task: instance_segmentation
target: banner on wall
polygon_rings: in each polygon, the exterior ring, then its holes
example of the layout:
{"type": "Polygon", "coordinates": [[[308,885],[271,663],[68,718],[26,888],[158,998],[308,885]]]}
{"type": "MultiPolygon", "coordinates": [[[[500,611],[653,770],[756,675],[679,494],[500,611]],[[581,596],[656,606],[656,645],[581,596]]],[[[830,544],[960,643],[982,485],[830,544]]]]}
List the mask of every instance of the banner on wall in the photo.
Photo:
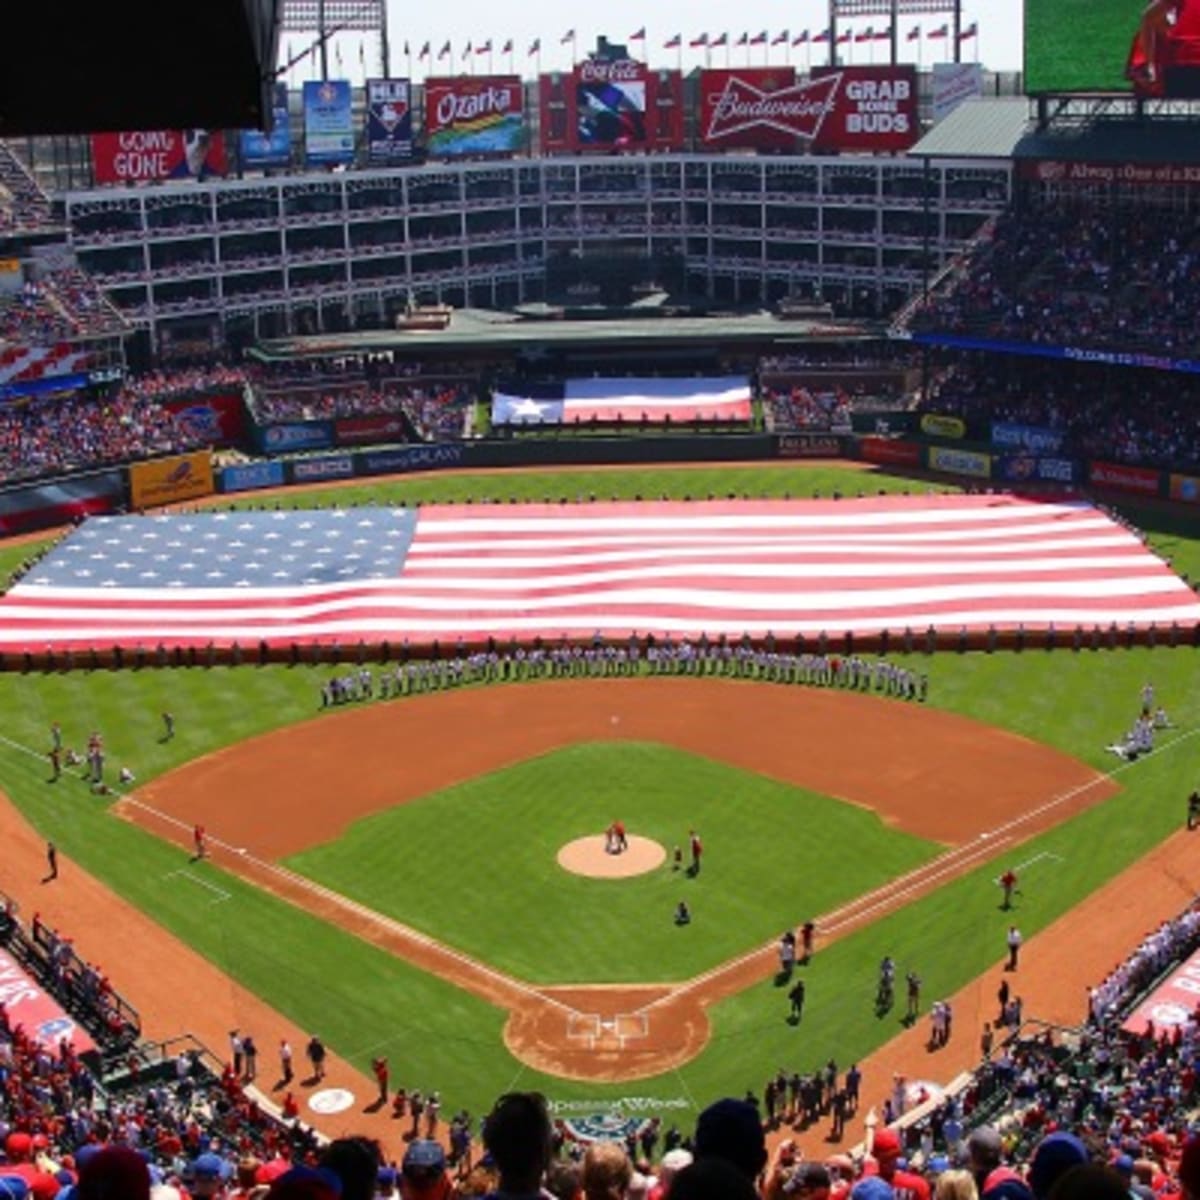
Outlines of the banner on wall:
{"type": "Polygon", "coordinates": [[[190,434],[214,447],[225,447],[240,443],[245,435],[246,414],[242,396],[235,394],[220,394],[189,399],[164,400],[160,402],[163,408],[176,415],[190,434]]]}
{"type": "Polygon", "coordinates": [[[1200,478],[1191,475],[1173,474],[1170,477],[1169,491],[1170,497],[1174,500],[1190,503],[1200,503],[1200,478]]]}
{"type": "Polygon", "coordinates": [[[148,462],[132,464],[129,469],[131,501],[135,508],[154,507],[209,495],[215,491],[211,452],[207,449],[148,462]]]}
{"type": "Polygon", "coordinates": [[[218,481],[218,490],[224,493],[245,491],[271,487],[284,486],[286,482],[284,464],[277,460],[272,460],[245,464],[234,464],[223,468],[218,481]]]}
{"type": "Polygon", "coordinates": [[[291,462],[290,467],[292,483],[312,482],[353,477],[355,473],[353,457],[347,454],[298,459],[291,462]]]}
{"type": "Polygon", "coordinates": [[[928,450],[928,464],[930,469],[952,474],[974,478],[990,478],[992,469],[992,460],[990,454],[932,445],[928,450]]]}
{"type": "Polygon", "coordinates": [[[96,133],[91,136],[94,179],[97,184],[124,184],[182,179],[202,180],[227,174],[228,166],[222,132],[195,129],[183,131],[151,131],[96,133]]]}
{"type": "Polygon", "coordinates": [[[917,71],[914,65],[814,68],[812,75],[816,87],[833,78],[837,84],[813,141],[812,150],[819,152],[844,153],[900,152],[910,148],[920,136],[917,71]]]}
{"type": "Polygon", "coordinates": [[[49,1054],[56,1055],[62,1042],[66,1041],[77,1056],[93,1053],[97,1048],[93,1040],[25,970],[6,950],[0,949],[0,1003],[5,1009],[8,1023],[14,1028],[18,1026],[49,1054]]]}
{"type": "Polygon", "coordinates": [[[1064,458],[1039,456],[1032,454],[997,455],[994,459],[994,475],[996,479],[1015,484],[1028,483],[1045,483],[1074,484],[1079,476],[1079,466],[1074,460],[1064,458]]]}
{"type": "Polygon", "coordinates": [[[266,426],[257,428],[255,438],[258,448],[265,453],[274,455],[303,450],[326,449],[334,446],[334,432],[332,422],[295,422],[266,426]]]}
{"type": "Polygon", "coordinates": [[[368,79],[366,83],[366,135],[368,160],[373,163],[392,163],[408,161],[412,157],[413,145],[410,81],[406,79],[368,79]]]}
{"type": "Polygon", "coordinates": [[[425,137],[427,154],[431,157],[449,157],[486,154],[511,154],[524,148],[523,86],[519,77],[514,75],[430,78],[425,81],[425,137]]]}
{"type": "Polygon", "coordinates": [[[335,421],[335,437],[338,445],[360,445],[392,441],[403,441],[407,439],[408,433],[403,416],[399,414],[374,414],[344,418],[335,421]]]}
{"type": "Polygon", "coordinates": [[[352,94],[350,82],[345,80],[327,80],[323,81],[305,81],[303,89],[304,125],[305,133],[305,160],[308,165],[333,165],[350,163],[354,156],[354,133],[352,119],[352,94]]]}
{"type": "Polygon", "coordinates": [[[277,83],[273,89],[272,128],[268,134],[258,130],[241,130],[239,137],[239,145],[242,167],[257,168],[285,167],[290,165],[291,154],[290,121],[288,103],[288,92],[286,83],[277,83]]]}
{"type": "Polygon", "coordinates": [[[1088,464],[1088,478],[1092,484],[1113,490],[1145,495],[1158,495],[1160,484],[1160,473],[1155,470],[1099,461],[1093,461],[1088,464]]]}
{"type": "Polygon", "coordinates": [[[937,124],[967,100],[984,96],[984,79],[982,66],[977,63],[935,63],[932,68],[933,86],[933,122],[937,124]]]}
{"type": "Polygon", "coordinates": [[[922,457],[922,448],[920,444],[886,437],[869,436],[859,439],[859,454],[865,461],[881,465],[890,465],[912,467],[920,467],[922,457]]]}
{"type": "Polygon", "coordinates": [[[1040,426],[1032,426],[1007,422],[993,422],[991,428],[991,439],[993,446],[1000,448],[1025,451],[1037,454],[1056,454],[1061,450],[1065,440],[1065,435],[1062,431],[1040,426]]]}
{"type": "Polygon", "coordinates": [[[931,437],[937,437],[960,440],[966,436],[966,423],[960,418],[955,416],[931,413],[926,413],[921,416],[920,423],[921,432],[931,437]]]}

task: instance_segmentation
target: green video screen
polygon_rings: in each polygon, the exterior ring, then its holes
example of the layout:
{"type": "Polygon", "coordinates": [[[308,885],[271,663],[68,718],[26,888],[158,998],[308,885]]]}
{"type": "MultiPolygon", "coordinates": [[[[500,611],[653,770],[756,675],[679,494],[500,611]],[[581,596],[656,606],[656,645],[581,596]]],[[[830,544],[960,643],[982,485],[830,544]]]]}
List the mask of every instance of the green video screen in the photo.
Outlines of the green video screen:
{"type": "Polygon", "coordinates": [[[1027,92],[1033,94],[1053,92],[1129,90],[1131,85],[1125,74],[1132,43],[1146,5],[1145,0],[1025,0],[1025,83],[1027,92]]]}

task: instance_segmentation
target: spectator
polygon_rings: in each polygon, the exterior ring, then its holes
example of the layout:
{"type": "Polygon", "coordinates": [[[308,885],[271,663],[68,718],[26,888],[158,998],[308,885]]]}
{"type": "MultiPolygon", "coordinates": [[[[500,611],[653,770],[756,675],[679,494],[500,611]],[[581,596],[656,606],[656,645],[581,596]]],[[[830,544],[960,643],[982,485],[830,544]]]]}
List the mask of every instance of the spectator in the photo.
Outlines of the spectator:
{"type": "Polygon", "coordinates": [[[514,1200],[526,1197],[541,1197],[541,1184],[553,1151],[553,1132],[544,1097],[537,1093],[507,1093],[499,1098],[485,1122],[483,1133],[484,1146],[494,1161],[499,1174],[499,1190],[514,1200]]]}

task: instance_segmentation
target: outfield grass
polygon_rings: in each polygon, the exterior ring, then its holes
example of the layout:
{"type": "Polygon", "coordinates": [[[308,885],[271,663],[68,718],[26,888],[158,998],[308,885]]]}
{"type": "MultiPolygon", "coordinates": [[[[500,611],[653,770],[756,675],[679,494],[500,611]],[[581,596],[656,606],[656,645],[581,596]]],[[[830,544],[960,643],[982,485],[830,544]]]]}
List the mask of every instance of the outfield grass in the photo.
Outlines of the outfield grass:
{"type": "MultiPolygon", "coordinates": [[[[162,879],[180,864],[180,852],[125,822],[113,820],[76,780],[48,787],[44,763],[0,740],[0,784],[42,833],[58,841],[67,863],[78,862],[302,1026],[319,1030],[332,1046],[367,1072],[372,1053],[391,1053],[398,1083],[441,1090],[447,1104],[480,1110],[506,1086],[543,1086],[554,1098],[614,1101],[627,1095],[706,1100],[755,1086],[781,1063],[809,1070],[833,1054],[844,1064],[895,1034],[896,1018],[877,1019],[869,1009],[874,967],[885,949],[922,970],[928,997],[947,994],[1001,956],[1004,922],[988,866],[820,953],[812,966],[803,1027],[785,1025],[786,1002],[769,979],[714,1009],[714,1039],[702,1056],[677,1072],[633,1085],[604,1087],[548,1079],[521,1069],[501,1044],[501,1012],[204,864],[195,867],[233,896],[226,905],[196,906],[193,892],[162,879]]],[[[329,668],[243,668],[0,676],[0,736],[43,751],[52,719],[63,722],[69,744],[81,742],[92,727],[104,730],[113,768],[128,763],[143,780],[223,745],[313,716],[317,687],[329,668]],[[177,713],[177,737],[165,746],[157,741],[162,707],[177,713]]],[[[931,676],[930,703],[1035,737],[1107,770],[1118,763],[1102,746],[1131,723],[1142,683],[1151,678],[1184,736],[1200,726],[1200,675],[1194,650],[945,655],[916,663],[931,676]]],[[[1019,916],[1028,938],[1179,826],[1183,797],[1195,786],[1194,741],[1184,740],[1122,773],[1123,792],[1021,848],[1025,858],[1047,849],[1063,857],[1053,870],[1032,869],[1019,916]]],[[[775,471],[580,472],[605,481],[596,494],[658,494],[670,486],[728,492],[858,490],[862,474],[791,466],[775,471]]],[[[435,909],[443,899],[442,871],[460,832],[450,824],[422,852],[397,858],[395,871],[435,909]]],[[[1195,521],[1152,514],[1136,518],[1185,571],[1200,558],[1195,521]]],[[[788,839],[797,881],[811,855],[850,859],[856,850],[818,834],[788,839]]],[[[574,472],[541,477],[542,497],[574,493],[583,486],[574,472]]],[[[439,482],[405,481],[421,497],[433,499],[439,482]]],[[[136,983],[111,970],[115,982],[137,1003],[136,983]]],[[[374,488],[360,499],[401,499],[393,489],[374,488]]],[[[472,478],[475,497],[497,486],[472,478]]],[[[6,877],[0,859],[0,887],[23,885],[6,877]]],[[[885,477],[870,475],[867,490],[885,485],[885,477]]],[[[519,486],[506,474],[500,495],[519,486]]],[[[635,925],[613,952],[641,933],[635,925]]],[[[457,489],[467,480],[441,480],[457,489]]]]}
{"type": "Polygon", "coordinates": [[[525,980],[542,983],[674,981],[686,979],[901,875],[935,855],[942,847],[889,828],[872,812],[662,745],[627,742],[577,745],[472,780],[355,823],[341,838],[288,859],[292,868],[525,980]],[[670,859],[656,871],[625,880],[592,880],[565,872],[554,860],[560,846],[577,838],[597,834],[619,815],[639,835],[686,850],[689,828],[700,830],[706,847],[702,872],[695,880],[671,869],[670,859]],[[396,866],[411,859],[413,847],[445,847],[438,857],[436,895],[409,886],[409,871],[396,866]],[[854,858],[838,860],[812,853],[806,844],[817,829],[831,844],[856,846],[854,858]],[[683,929],[673,926],[672,913],[681,898],[693,908],[693,924],[683,929]]]}
{"type": "Polygon", "coordinates": [[[1129,90],[1124,73],[1130,47],[1145,5],[1142,0],[1025,0],[1025,87],[1031,93],[1091,90],[1129,90]]]}

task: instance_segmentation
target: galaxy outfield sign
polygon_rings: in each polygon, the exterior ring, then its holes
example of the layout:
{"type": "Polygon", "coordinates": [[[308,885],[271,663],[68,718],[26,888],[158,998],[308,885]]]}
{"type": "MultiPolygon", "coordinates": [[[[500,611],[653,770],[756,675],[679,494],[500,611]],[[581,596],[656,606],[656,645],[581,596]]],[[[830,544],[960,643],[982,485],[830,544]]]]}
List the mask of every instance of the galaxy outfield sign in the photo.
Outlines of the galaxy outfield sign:
{"type": "Polygon", "coordinates": [[[803,143],[818,151],[851,152],[901,151],[910,148],[919,134],[916,69],[905,65],[873,67],[848,67],[814,71],[811,79],[797,84],[794,72],[785,68],[752,68],[702,71],[700,136],[706,145],[716,147],[781,148],[803,143]]]}

